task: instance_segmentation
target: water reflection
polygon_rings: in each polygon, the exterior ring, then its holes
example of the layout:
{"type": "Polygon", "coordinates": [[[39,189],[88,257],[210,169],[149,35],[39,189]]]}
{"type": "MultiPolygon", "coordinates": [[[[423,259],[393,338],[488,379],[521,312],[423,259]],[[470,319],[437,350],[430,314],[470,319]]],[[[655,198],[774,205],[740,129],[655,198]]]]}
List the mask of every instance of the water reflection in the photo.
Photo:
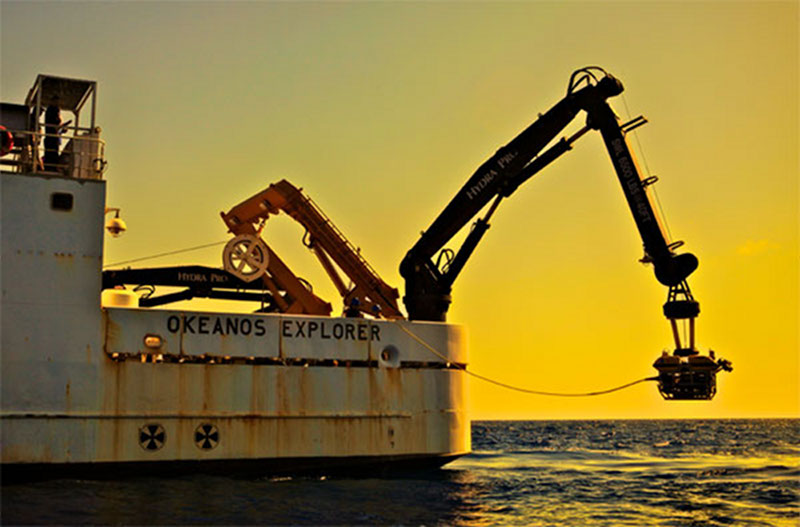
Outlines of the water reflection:
{"type": "Polygon", "coordinates": [[[2,521],[8,524],[153,524],[430,525],[676,525],[697,524],[710,525],[751,524],[796,526],[799,518],[797,484],[800,473],[800,427],[797,420],[784,422],[672,422],[627,422],[517,423],[510,427],[495,423],[473,425],[474,452],[440,470],[393,477],[342,477],[237,479],[224,477],[141,478],[112,481],[54,481],[2,486],[2,521]]]}

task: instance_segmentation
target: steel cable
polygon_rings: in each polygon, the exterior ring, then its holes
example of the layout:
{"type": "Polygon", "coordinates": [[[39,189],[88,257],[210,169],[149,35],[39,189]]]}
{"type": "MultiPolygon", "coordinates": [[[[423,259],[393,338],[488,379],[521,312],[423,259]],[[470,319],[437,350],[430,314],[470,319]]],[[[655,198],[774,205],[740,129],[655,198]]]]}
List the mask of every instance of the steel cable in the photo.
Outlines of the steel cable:
{"type": "MultiPolygon", "coordinates": [[[[657,192],[655,185],[652,185],[652,192],[655,198],[658,211],[670,240],[672,240],[672,236],[669,225],[657,192]]],[[[644,150],[639,139],[637,131],[633,129],[633,134],[637,144],[640,155],[644,164],[647,177],[651,177],[653,175],[649,167],[644,150]]],[[[621,96],[627,115],[629,121],[631,118],[631,114],[624,93],[621,96]]]]}
{"type": "Polygon", "coordinates": [[[216,242],[202,245],[183,249],[167,252],[139,258],[118,262],[106,264],[103,267],[104,269],[109,267],[131,263],[153,259],[197,250],[220,245],[227,243],[227,240],[216,242]]]}

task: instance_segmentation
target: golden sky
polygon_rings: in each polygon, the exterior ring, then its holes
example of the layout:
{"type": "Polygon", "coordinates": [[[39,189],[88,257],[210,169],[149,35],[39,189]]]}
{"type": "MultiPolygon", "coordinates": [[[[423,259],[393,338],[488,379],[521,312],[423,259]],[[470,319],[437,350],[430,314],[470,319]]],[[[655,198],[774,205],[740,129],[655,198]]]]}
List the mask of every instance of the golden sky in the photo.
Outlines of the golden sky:
{"type": "MultiPolygon", "coordinates": [[[[4,101],[21,102],[38,72],[99,81],[98,119],[107,142],[109,206],[121,207],[130,230],[122,238],[107,241],[107,263],[228,239],[218,214],[283,177],[304,188],[347,235],[388,282],[402,289],[398,266],[406,251],[480,164],[563,96],[572,70],[598,64],[622,80],[631,117],[644,114],[651,123],[638,130],[640,164],[661,179],[656,187],[671,233],[701,260],[690,282],[701,307],[697,345],[733,361],[735,372],[719,375],[719,392],[714,402],[663,402],[652,383],[590,399],[557,399],[514,394],[474,379],[469,403],[474,418],[765,417],[798,415],[798,2],[332,2],[92,2],[1,2],[0,8],[0,93],[4,101]]],[[[502,204],[486,237],[454,287],[449,321],[468,326],[472,370],[505,382],[547,391],[597,391],[656,373],[650,364],[672,340],[661,310],[667,291],[641,263],[641,243],[600,136],[594,132],[502,204]]],[[[301,230],[284,217],[270,222],[264,238],[321,295],[335,303],[336,293],[300,242],[301,230]]],[[[221,264],[219,247],[141,265],[221,264]]],[[[629,116],[621,96],[610,102],[624,120],[629,116]]],[[[567,133],[582,127],[581,115],[567,133]]]]}

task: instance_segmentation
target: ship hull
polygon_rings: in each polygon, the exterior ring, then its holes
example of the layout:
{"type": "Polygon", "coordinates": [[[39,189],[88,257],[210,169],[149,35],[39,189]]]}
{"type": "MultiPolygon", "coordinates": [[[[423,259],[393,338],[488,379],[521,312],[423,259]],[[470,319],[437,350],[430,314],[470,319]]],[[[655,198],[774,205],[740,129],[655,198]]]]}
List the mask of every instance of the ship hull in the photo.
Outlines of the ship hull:
{"type": "Polygon", "coordinates": [[[208,475],[243,478],[282,477],[300,476],[349,477],[399,476],[407,474],[438,469],[467,453],[444,455],[357,456],[338,457],[258,458],[211,460],[152,461],[87,463],[18,463],[4,464],[2,468],[2,479],[4,483],[14,483],[55,479],[114,479],[134,477],[170,477],[190,475],[208,475]]]}
{"type": "Polygon", "coordinates": [[[3,477],[40,473],[56,476],[61,474],[168,473],[192,471],[254,474],[297,473],[320,470],[440,465],[470,451],[470,427],[466,409],[466,339],[462,328],[451,324],[345,318],[124,308],[101,304],[101,286],[105,181],[2,173],[2,266],[1,428],[3,477]],[[55,195],[71,194],[69,210],[52,207],[55,195]]]}

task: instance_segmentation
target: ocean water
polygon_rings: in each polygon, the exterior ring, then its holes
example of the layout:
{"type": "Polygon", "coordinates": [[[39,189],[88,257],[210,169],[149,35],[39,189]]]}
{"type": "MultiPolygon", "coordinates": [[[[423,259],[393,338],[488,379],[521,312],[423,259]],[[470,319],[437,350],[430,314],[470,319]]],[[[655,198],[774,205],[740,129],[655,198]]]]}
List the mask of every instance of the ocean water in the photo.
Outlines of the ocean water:
{"type": "Polygon", "coordinates": [[[665,526],[712,525],[800,526],[800,420],[627,420],[623,421],[499,421],[472,423],[473,453],[440,469],[391,477],[357,477],[329,476],[244,479],[202,476],[101,481],[58,480],[2,485],[2,524],[141,524],[310,525],[567,525],[572,526],[661,525],[665,526]]]}

